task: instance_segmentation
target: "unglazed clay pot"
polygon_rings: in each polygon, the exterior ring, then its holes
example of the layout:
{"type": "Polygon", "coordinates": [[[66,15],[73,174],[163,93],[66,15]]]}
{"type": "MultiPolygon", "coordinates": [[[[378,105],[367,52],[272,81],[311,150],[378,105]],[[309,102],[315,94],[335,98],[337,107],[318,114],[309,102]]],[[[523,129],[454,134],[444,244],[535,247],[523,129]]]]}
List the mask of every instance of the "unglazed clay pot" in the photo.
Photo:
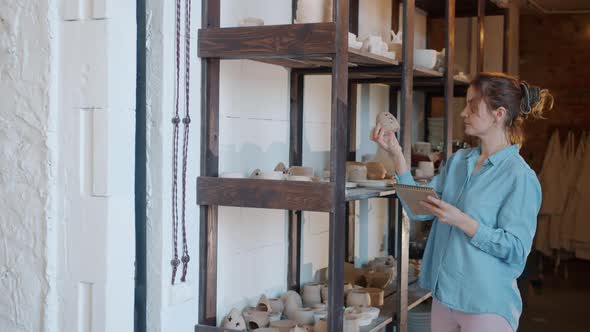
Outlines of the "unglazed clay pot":
{"type": "Polygon", "coordinates": [[[290,329],[290,332],[309,332],[309,331],[306,327],[298,325],[290,329]]]}
{"type": "Polygon", "coordinates": [[[400,129],[400,125],[398,121],[393,114],[392,114],[388,112],[382,112],[377,115],[376,119],[376,123],[380,124],[383,130],[396,132],[400,129]]]}
{"type": "Polygon", "coordinates": [[[281,332],[288,332],[298,324],[295,321],[291,320],[280,320],[278,321],[270,322],[270,327],[276,328],[281,332]]]}
{"type": "Polygon", "coordinates": [[[346,315],[345,313],[344,317],[343,326],[343,331],[346,332],[359,332],[359,320],[357,315],[351,314],[346,315]]]}
{"type": "Polygon", "coordinates": [[[346,180],[349,181],[354,182],[359,181],[363,181],[367,179],[367,168],[365,164],[364,163],[356,162],[346,162],[346,180]]]}
{"type": "Polygon", "coordinates": [[[371,298],[371,302],[370,305],[375,307],[384,305],[384,293],[383,289],[373,288],[364,288],[363,290],[369,294],[371,298]]]}
{"type": "Polygon", "coordinates": [[[371,297],[368,292],[362,289],[353,289],[348,293],[346,301],[347,306],[370,306],[371,304],[371,297]]]}
{"type": "Polygon", "coordinates": [[[258,311],[261,311],[272,312],[272,310],[270,302],[266,295],[262,295],[258,302],[257,306],[256,307],[258,311]]]}
{"type": "Polygon", "coordinates": [[[293,291],[287,291],[281,298],[284,304],[284,312],[287,318],[291,320],[295,320],[295,312],[302,307],[302,301],[301,297],[297,292],[293,291]]]}
{"type": "Polygon", "coordinates": [[[367,162],[365,164],[367,168],[367,178],[370,180],[381,180],[385,178],[387,174],[387,171],[384,165],[380,162],[367,162]]]}
{"type": "Polygon", "coordinates": [[[317,284],[313,283],[314,284],[308,284],[304,285],[302,295],[303,305],[307,307],[311,307],[315,304],[317,304],[321,303],[321,284],[317,284]]]}
{"type": "Polygon", "coordinates": [[[332,21],[332,0],[298,0],[297,3],[296,18],[295,23],[301,24],[304,23],[313,23],[328,22],[332,21]]]}
{"type": "Polygon", "coordinates": [[[222,326],[227,329],[235,330],[240,331],[245,331],[247,327],[245,320],[242,314],[239,310],[234,308],[230,312],[225,318],[222,326]]]}
{"type": "Polygon", "coordinates": [[[274,312],[283,313],[284,309],[284,305],[282,300],[278,298],[270,298],[269,301],[271,307],[271,311],[274,312]]]}
{"type": "Polygon", "coordinates": [[[314,323],[314,311],[310,308],[301,308],[295,312],[295,321],[296,321],[298,325],[304,326],[309,325],[313,325],[314,323]]]}
{"type": "Polygon", "coordinates": [[[253,330],[253,332],[280,332],[279,329],[275,328],[260,328],[253,330]]]}
{"type": "Polygon", "coordinates": [[[268,327],[269,323],[269,312],[263,311],[258,311],[254,308],[250,308],[243,312],[246,323],[249,331],[261,328],[268,327]]]}
{"type": "Polygon", "coordinates": [[[324,318],[322,318],[315,323],[314,328],[314,332],[328,332],[328,327],[327,320],[324,318]]]}

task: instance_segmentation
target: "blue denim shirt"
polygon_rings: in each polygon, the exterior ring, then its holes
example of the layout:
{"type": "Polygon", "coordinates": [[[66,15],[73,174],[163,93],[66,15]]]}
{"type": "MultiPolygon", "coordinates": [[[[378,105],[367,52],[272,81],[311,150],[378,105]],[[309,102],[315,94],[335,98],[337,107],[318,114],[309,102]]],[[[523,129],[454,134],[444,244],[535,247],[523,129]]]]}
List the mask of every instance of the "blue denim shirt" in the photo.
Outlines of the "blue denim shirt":
{"type": "MultiPolygon", "coordinates": [[[[459,229],[434,220],[423,258],[420,285],[424,288],[432,290],[434,298],[450,308],[467,313],[491,313],[504,317],[516,331],[522,308],[522,303],[516,280],[522,272],[531,247],[536,227],[537,216],[541,203],[541,188],[536,175],[518,153],[518,146],[512,145],[490,156],[476,173],[472,173],[481,152],[479,148],[461,150],[452,155],[440,173],[429,185],[447,202],[455,206],[479,223],[476,234],[471,238],[459,229]]],[[[399,184],[416,184],[409,171],[397,177],[399,184]]],[[[433,217],[408,215],[413,220],[421,220],[433,217]]]]}

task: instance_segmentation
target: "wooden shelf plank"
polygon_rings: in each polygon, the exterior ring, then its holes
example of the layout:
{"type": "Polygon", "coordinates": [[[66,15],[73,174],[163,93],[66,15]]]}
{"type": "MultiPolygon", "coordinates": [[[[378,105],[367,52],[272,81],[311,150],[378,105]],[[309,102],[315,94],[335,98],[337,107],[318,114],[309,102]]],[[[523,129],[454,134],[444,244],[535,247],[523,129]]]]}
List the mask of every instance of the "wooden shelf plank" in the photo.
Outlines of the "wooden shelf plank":
{"type": "Polygon", "coordinates": [[[346,200],[351,201],[367,199],[372,198],[380,198],[395,195],[395,190],[391,189],[381,190],[382,189],[360,188],[355,188],[351,189],[346,189],[346,200]]]}
{"type": "Polygon", "coordinates": [[[408,310],[411,310],[432,296],[432,292],[428,290],[422,288],[416,283],[417,284],[410,285],[408,288],[408,310]]]}
{"type": "Polygon", "coordinates": [[[293,210],[328,212],[332,211],[333,184],[328,182],[309,182],[274,180],[240,179],[209,177],[198,177],[197,182],[197,205],[208,205],[231,206],[261,208],[293,210]]]}
{"type": "Polygon", "coordinates": [[[198,33],[198,56],[202,58],[241,59],[273,58],[288,57],[300,57],[316,55],[325,55],[335,53],[335,27],[334,23],[313,23],[307,24],[271,25],[266,26],[219,28],[200,29],[198,33]]]}
{"type": "Polygon", "coordinates": [[[385,327],[394,320],[391,316],[381,316],[380,314],[380,316],[373,320],[370,324],[366,326],[360,327],[359,331],[362,332],[377,332],[384,328],[385,327]]]}

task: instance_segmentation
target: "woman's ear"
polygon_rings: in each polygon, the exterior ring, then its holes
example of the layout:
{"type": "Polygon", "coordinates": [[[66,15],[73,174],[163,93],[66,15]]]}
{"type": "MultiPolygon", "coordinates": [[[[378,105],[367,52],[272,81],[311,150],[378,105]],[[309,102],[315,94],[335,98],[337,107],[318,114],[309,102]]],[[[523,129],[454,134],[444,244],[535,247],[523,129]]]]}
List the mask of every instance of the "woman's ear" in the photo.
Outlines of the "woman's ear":
{"type": "Polygon", "coordinates": [[[502,121],[507,115],[507,111],[504,107],[500,107],[493,113],[494,115],[496,124],[497,123],[503,123],[503,121],[502,121]]]}

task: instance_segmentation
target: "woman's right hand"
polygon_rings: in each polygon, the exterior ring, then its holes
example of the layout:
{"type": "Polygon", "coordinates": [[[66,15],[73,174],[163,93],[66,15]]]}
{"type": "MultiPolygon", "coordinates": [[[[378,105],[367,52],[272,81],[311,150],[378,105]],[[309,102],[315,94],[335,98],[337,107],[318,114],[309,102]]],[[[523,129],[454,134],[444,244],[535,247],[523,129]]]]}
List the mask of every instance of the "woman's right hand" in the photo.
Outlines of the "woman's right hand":
{"type": "Polygon", "coordinates": [[[371,130],[370,139],[375,142],[383,149],[391,154],[395,157],[402,155],[403,157],[402,149],[393,131],[385,131],[379,123],[371,130]]]}

